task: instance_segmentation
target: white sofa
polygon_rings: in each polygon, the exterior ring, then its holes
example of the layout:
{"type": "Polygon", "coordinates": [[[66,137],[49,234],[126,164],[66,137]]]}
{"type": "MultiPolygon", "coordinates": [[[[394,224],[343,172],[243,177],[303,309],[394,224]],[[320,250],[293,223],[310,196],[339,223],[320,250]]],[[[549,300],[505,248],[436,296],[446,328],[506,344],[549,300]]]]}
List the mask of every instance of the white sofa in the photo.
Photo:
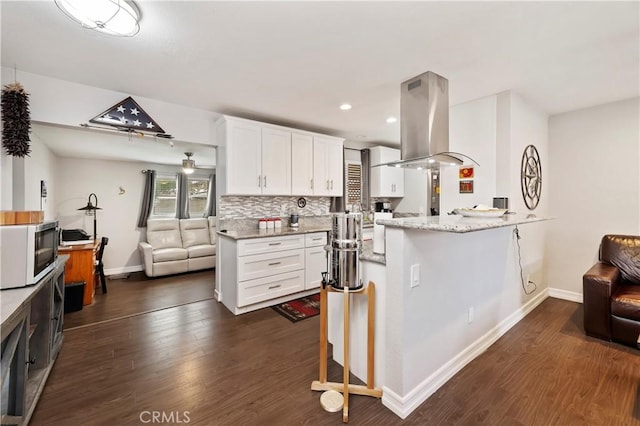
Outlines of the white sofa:
{"type": "Polygon", "coordinates": [[[215,217],[206,218],[180,219],[148,219],[147,224],[147,241],[138,243],[143,260],[145,274],[150,277],[154,277],[206,269],[215,267],[216,251],[216,229],[215,217]]]}

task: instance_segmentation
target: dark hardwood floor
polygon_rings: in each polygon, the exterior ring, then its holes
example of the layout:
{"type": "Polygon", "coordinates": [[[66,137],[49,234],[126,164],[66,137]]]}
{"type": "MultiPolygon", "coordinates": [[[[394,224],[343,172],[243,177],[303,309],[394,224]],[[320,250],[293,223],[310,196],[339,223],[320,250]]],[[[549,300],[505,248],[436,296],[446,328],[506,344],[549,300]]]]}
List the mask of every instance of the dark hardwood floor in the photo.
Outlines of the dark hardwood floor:
{"type": "MultiPolygon", "coordinates": [[[[327,413],[319,406],[320,393],[309,390],[311,381],[318,378],[318,316],[293,324],[269,308],[235,317],[215,300],[205,300],[145,314],[67,331],[63,347],[32,418],[31,425],[128,425],[151,424],[153,411],[164,412],[166,424],[219,425],[341,425],[341,413],[327,413]]],[[[467,366],[403,421],[373,398],[354,396],[350,398],[350,425],[392,425],[401,424],[434,425],[640,425],[640,351],[585,337],[582,331],[582,305],[555,299],[547,299],[487,351],[467,366]]],[[[330,359],[329,366],[330,380],[340,381],[341,367],[330,359]]]]}
{"type": "Polygon", "coordinates": [[[95,300],[93,304],[86,306],[81,310],[65,314],[64,323],[65,330],[98,322],[107,321],[198,301],[214,298],[215,274],[214,269],[197,272],[154,278],[148,278],[142,272],[129,274],[128,278],[107,280],[107,293],[103,294],[100,286],[96,287],[95,300]]]}

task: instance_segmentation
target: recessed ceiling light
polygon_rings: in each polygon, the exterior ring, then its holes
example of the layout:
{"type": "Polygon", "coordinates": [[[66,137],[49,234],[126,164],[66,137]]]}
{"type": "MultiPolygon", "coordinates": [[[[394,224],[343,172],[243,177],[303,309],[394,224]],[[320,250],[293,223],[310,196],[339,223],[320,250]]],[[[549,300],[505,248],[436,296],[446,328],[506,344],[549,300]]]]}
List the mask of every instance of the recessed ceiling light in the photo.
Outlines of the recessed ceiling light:
{"type": "Polygon", "coordinates": [[[352,109],[352,105],[351,105],[347,103],[342,103],[339,108],[344,111],[346,111],[352,109]]]}
{"type": "Polygon", "coordinates": [[[393,123],[397,122],[397,118],[395,117],[388,117],[386,120],[387,123],[393,123]]]}
{"type": "Polygon", "coordinates": [[[361,139],[363,139],[367,137],[366,135],[358,135],[357,137],[361,139]]]}

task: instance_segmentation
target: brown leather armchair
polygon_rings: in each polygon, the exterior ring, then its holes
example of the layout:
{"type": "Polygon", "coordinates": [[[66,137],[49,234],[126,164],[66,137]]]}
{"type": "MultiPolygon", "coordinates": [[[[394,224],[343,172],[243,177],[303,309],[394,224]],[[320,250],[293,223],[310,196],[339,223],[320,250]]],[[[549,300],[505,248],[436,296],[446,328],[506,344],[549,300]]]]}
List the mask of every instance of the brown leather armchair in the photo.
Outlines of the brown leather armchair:
{"type": "Polygon", "coordinates": [[[583,276],[583,287],[584,327],[587,335],[606,340],[613,341],[636,347],[640,344],[640,236],[610,235],[605,235],[602,239],[600,247],[600,261],[590,268],[583,276]]]}

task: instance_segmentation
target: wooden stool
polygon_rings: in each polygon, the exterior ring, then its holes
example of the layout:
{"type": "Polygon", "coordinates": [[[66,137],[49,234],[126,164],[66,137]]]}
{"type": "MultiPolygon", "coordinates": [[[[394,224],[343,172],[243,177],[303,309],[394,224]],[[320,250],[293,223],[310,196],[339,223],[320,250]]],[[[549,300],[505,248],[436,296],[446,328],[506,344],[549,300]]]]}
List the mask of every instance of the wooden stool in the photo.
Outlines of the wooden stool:
{"type": "Polygon", "coordinates": [[[319,380],[311,382],[311,390],[318,391],[334,390],[343,393],[343,422],[348,423],[349,393],[379,398],[382,398],[382,390],[374,387],[374,375],[375,311],[375,284],[370,281],[366,287],[355,290],[348,289],[338,290],[330,286],[322,286],[320,294],[320,330],[319,371],[319,380]],[[367,377],[366,386],[349,384],[349,354],[350,294],[368,296],[367,359],[367,377]],[[327,382],[328,312],[328,292],[340,292],[344,294],[344,344],[343,383],[327,382]]]}

